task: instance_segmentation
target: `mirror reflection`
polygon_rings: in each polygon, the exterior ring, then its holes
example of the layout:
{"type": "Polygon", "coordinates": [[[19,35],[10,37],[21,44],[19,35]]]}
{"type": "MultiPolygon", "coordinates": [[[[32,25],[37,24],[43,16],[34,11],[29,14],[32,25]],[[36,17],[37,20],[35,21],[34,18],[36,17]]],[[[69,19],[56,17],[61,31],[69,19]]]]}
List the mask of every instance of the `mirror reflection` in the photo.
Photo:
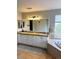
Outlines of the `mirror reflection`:
{"type": "Polygon", "coordinates": [[[18,20],[18,31],[27,31],[40,32],[49,32],[48,25],[48,19],[43,19],[39,20],[18,20]]]}

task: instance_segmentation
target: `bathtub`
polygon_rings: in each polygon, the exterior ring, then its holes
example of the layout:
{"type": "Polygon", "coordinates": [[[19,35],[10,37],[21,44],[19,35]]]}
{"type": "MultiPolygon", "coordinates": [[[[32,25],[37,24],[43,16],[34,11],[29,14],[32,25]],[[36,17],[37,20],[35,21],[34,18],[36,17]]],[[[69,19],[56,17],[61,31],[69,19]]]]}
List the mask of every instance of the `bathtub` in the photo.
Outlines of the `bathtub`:
{"type": "Polygon", "coordinates": [[[49,44],[58,50],[61,51],[61,39],[47,39],[48,44],[49,44]]]}

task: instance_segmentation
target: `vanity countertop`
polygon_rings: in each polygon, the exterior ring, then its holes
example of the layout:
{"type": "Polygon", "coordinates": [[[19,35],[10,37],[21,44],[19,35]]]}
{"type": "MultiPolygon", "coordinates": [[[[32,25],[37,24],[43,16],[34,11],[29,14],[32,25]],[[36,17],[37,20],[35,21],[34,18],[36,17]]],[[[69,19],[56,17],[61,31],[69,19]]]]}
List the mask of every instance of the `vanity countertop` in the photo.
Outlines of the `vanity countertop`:
{"type": "Polygon", "coordinates": [[[17,32],[17,34],[29,35],[40,36],[46,36],[47,38],[48,34],[49,33],[41,32],[32,32],[28,31],[30,32],[17,32]]]}

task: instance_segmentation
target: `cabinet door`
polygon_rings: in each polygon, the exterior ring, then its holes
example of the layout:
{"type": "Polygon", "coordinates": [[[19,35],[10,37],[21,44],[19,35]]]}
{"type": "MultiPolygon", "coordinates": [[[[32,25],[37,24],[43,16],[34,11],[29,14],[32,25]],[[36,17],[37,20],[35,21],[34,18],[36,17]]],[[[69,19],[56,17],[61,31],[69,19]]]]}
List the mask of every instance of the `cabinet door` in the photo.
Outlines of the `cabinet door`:
{"type": "Polygon", "coordinates": [[[34,46],[41,47],[41,43],[40,45],[41,42],[41,40],[40,36],[34,36],[33,43],[34,46]]]}
{"type": "Polygon", "coordinates": [[[20,34],[17,34],[17,43],[21,42],[20,41],[20,34]]]}
{"type": "Polygon", "coordinates": [[[41,39],[42,42],[41,43],[43,47],[47,48],[47,37],[42,36],[41,39]]]}
{"type": "Polygon", "coordinates": [[[21,37],[22,41],[21,39],[22,43],[29,45],[32,45],[33,36],[27,35],[21,35],[21,37]]]}
{"type": "Polygon", "coordinates": [[[17,38],[18,43],[23,43],[25,38],[24,39],[23,35],[19,34],[18,33],[17,38]]]}
{"type": "Polygon", "coordinates": [[[34,36],[33,43],[33,45],[38,46],[36,47],[47,48],[47,41],[46,43],[47,38],[46,37],[38,36],[34,36]]]}

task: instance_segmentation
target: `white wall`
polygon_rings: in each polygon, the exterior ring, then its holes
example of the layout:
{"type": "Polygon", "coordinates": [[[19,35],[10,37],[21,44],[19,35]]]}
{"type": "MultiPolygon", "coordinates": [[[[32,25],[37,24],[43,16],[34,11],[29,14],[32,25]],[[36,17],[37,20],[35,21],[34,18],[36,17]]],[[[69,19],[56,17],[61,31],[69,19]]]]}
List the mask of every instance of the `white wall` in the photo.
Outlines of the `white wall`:
{"type": "Polygon", "coordinates": [[[17,13],[17,20],[22,20],[22,13],[18,12],[17,13]]]}

